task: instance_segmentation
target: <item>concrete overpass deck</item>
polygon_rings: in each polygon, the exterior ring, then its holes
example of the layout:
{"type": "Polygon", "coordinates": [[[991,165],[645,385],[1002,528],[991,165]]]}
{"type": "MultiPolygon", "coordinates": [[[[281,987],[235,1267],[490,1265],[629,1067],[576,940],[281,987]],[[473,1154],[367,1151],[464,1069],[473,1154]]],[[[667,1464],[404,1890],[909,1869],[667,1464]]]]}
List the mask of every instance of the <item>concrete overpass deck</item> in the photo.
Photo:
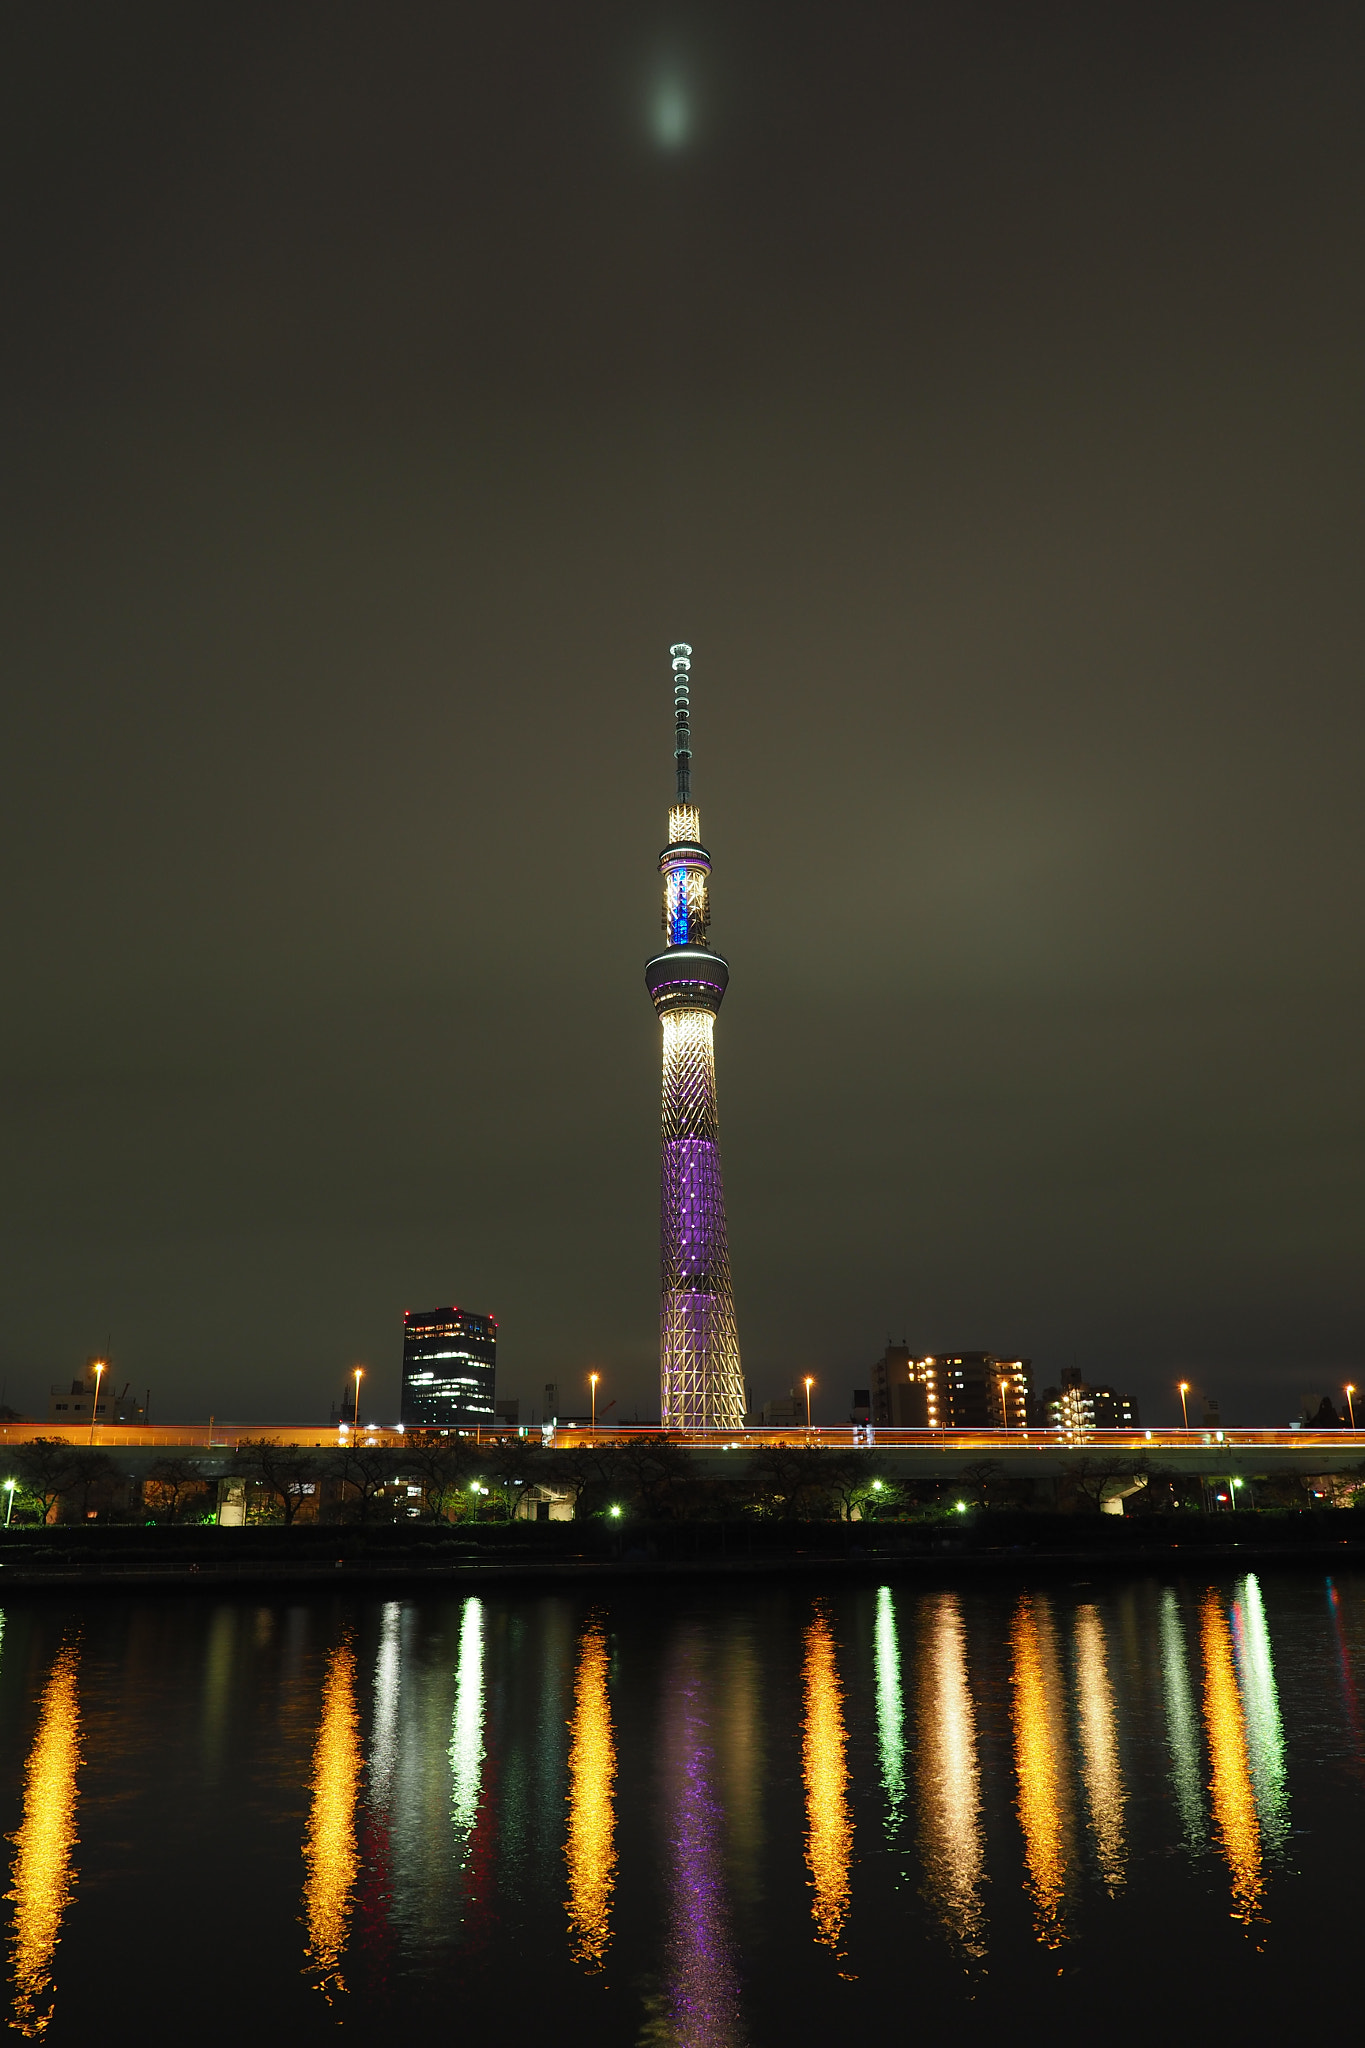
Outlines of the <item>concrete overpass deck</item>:
{"type": "MultiPolygon", "coordinates": [[[[1097,1431],[1071,1442],[1048,1430],[905,1430],[847,1427],[750,1429],[739,1432],[666,1432],[706,1472],[721,1476],[768,1446],[866,1452],[913,1475],[954,1473],[990,1462],[1027,1477],[1058,1476],[1079,1464],[1119,1466],[1140,1461],[1163,1473],[1227,1477],[1349,1473],[1365,1464],[1365,1433],[1347,1429],[1097,1431]]],[[[0,1425],[0,1456],[40,1437],[105,1451],[120,1470],[143,1477],[158,1460],[177,1457],[211,1475],[228,1472],[239,1443],[264,1437],[289,1446],[337,1456],[354,1443],[402,1452],[407,1439],[400,1428],[224,1423],[64,1428],[34,1423],[0,1425]]],[[[652,1428],[562,1428],[476,1432],[483,1442],[518,1432],[565,1451],[646,1442],[666,1433],[652,1428]]]]}

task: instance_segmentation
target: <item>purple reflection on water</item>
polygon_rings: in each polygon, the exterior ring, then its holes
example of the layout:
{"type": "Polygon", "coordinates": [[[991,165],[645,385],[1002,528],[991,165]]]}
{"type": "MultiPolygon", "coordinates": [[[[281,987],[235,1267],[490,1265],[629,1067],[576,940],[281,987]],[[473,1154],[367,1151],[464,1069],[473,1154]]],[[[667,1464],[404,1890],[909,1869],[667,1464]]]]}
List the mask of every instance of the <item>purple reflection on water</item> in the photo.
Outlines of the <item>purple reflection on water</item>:
{"type": "Polygon", "coordinates": [[[667,1952],[664,2004],[665,2038],[675,2048],[738,2048],[743,2038],[738,1981],[732,1953],[724,1865],[723,1809],[712,1787],[715,1762],[707,1716],[707,1690],[701,1668],[701,1645],[693,1638],[681,1644],[670,1683],[665,1738],[669,1782],[670,1892],[671,1923],[667,1952]]]}

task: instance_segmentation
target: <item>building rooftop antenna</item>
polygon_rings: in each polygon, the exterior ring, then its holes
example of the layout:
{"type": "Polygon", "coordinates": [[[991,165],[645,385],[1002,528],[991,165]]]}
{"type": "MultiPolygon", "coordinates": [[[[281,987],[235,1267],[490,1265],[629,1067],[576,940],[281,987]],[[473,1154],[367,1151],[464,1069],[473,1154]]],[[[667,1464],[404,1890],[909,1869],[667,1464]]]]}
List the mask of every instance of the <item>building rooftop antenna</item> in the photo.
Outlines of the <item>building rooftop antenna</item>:
{"type": "Polygon", "coordinates": [[[690,716],[690,668],[692,649],[690,645],[679,642],[670,647],[674,684],[676,795],[678,805],[691,805],[690,777],[691,761],[690,716]]]}

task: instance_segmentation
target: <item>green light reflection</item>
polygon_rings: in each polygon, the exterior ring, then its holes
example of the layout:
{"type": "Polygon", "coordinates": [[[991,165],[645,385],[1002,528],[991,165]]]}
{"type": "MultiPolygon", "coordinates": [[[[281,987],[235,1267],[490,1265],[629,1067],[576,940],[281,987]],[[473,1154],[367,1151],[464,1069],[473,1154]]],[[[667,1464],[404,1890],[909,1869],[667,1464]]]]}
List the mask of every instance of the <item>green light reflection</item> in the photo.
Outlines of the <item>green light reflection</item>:
{"type": "Polygon", "coordinates": [[[452,1737],[449,1750],[452,1775],[451,1814],[461,1861],[467,1853],[479,1806],[483,1759],[484,1669],[483,1604],[477,1597],[466,1600],[460,1631],[452,1737]]]}
{"type": "Polygon", "coordinates": [[[1270,1636],[1258,1578],[1253,1572],[1241,1580],[1234,1597],[1233,1630],[1246,1726],[1248,1757],[1257,1813],[1268,1850],[1282,1847],[1289,1829],[1284,1735],[1274,1674],[1270,1636]]]}
{"type": "Polygon", "coordinates": [[[905,1797],[904,1753],[904,1708],[899,1651],[893,1597],[889,1585],[878,1589],[874,1637],[877,1723],[881,1775],[886,1800],[885,1827],[888,1838],[894,1840],[900,1827],[905,1797]]]}
{"type": "Polygon", "coordinates": [[[1171,1765],[1170,1777],[1180,1815],[1183,1844],[1194,1855],[1206,1847],[1206,1825],[1201,1783],[1201,1757],[1199,1727],[1189,1677],[1185,1636],[1175,1592],[1169,1587],[1161,1595],[1160,1624],[1163,1684],[1171,1765]]]}

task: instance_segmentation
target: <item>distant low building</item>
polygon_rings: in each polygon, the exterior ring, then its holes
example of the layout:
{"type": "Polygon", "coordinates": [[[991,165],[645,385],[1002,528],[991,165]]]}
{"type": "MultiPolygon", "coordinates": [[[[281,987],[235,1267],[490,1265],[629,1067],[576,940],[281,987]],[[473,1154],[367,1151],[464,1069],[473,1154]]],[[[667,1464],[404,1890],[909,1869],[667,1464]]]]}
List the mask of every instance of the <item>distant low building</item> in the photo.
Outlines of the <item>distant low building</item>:
{"type": "Polygon", "coordinates": [[[1039,1426],[1055,1430],[1068,1441],[1080,1441],[1098,1430],[1131,1430],[1140,1426],[1137,1402],[1106,1385],[1090,1386],[1078,1370],[1067,1370],[1061,1376],[1061,1385],[1043,1389],[1036,1404],[1035,1417],[1039,1426]]]}
{"type": "Polygon", "coordinates": [[[492,1426],[496,1420],[495,1389],[497,1321],[493,1316],[452,1306],[426,1311],[405,1311],[401,1418],[405,1428],[474,1428],[492,1426]]]}
{"type": "Polygon", "coordinates": [[[964,1351],[917,1355],[905,1344],[888,1344],[882,1358],[872,1367],[871,1420],[876,1424],[905,1428],[1026,1428],[1031,1398],[1031,1360],[964,1351]]]}
{"type": "Polygon", "coordinates": [[[794,1392],[790,1392],[785,1396],[777,1397],[764,1403],[762,1410],[762,1424],[767,1427],[806,1426],[806,1404],[804,1394],[799,1396],[794,1392]]]}
{"type": "Polygon", "coordinates": [[[147,1421],[147,1399],[139,1401],[128,1383],[120,1390],[113,1384],[110,1372],[102,1360],[88,1360],[83,1377],[50,1388],[47,1420],[49,1424],[68,1427],[88,1426],[92,1424],[141,1425],[147,1421]]]}
{"type": "Polygon", "coordinates": [[[498,1422],[511,1426],[519,1426],[519,1418],[520,1402],[519,1397],[503,1397],[495,1401],[495,1415],[498,1422]]]}

